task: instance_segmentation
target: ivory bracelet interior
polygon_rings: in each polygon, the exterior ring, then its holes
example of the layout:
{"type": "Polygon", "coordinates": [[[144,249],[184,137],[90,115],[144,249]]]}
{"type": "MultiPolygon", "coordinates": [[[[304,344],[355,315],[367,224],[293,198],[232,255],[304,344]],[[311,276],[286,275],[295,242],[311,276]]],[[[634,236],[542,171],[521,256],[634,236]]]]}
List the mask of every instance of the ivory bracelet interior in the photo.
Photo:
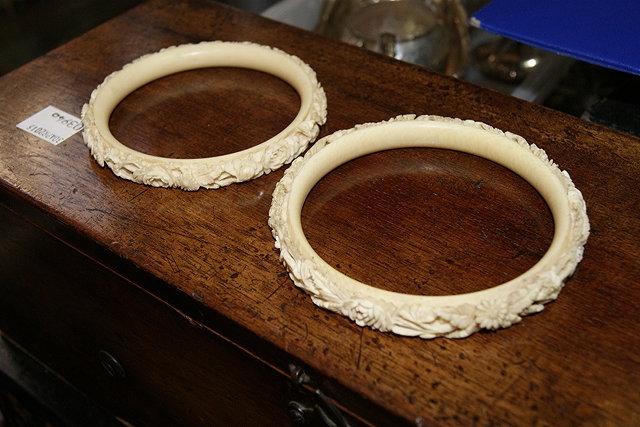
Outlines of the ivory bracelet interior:
{"type": "Polygon", "coordinates": [[[117,176],[136,182],[158,187],[177,187],[187,190],[196,190],[200,188],[217,188],[237,182],[248,181],[279,168],[301,154],[318,135],[319,127],[326,121],[326,96],[312,69],[299,58],[275,48],[247,42],[230,42],[214,41],[170,47],[141,57],[108,76],[93,92],[89,101],[82,109],[83,137],[96,161],[102,166],[107,165],[117,176]],[[136,151],[124,145],[113,136],[109,128],[109,118],[116,106],[128,95],[138,88],[152,81],[174,73],[205,67],[240,67],[264,72],[280,78],[291,85],[300,96],[300,108],[298,114],[288,126],[275,136],[250,148],[226,155],[196,159],[178,159],[158,157],[136,151]]]}
{"type": "Polygon", "coordinates": [[[403,335],[430,338],[441,336],[456,338],[465,337],[481,329],[493,330],[506,327],[520,321],[522,316],[541,311],[544,304],[555,299],[569,276],[573,273],[583,254],[583,247],[589,235],[589,223],[583,198],[566,171],[561,171],[542,149],[528,143],[522,137],[501,131],[482,123],[432,116],[406,115],[383,122],[360,125],[348,130],[339,131],[320,140],[301,158],[296,159],[275,188],[269,216],[269,223],[283,262],[294,284],[307,292],[315,304],[348,317],[359,325],[403,335]],[[555,230],[551,244],[544,256],[526,272],[503,284],[476,292],[444,296],[427,296],[398,293],[373,287],[355,280],[338,271],[318,256],[306,239],[301,223],[301,212],[305,199],[315,184],[334,168],[360,156],[383,150],[408,147],[429,147],[456,150],[483,157],[506,167],[528,181],[543,197],[552,212],[555,230]]]}

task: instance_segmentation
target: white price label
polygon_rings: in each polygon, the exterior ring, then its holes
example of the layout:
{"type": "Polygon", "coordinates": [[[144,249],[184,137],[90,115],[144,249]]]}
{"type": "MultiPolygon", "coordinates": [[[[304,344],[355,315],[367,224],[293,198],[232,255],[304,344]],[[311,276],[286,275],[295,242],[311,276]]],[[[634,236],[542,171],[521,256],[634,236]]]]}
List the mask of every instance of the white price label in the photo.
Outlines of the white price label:
{"type": "Polygon", "coordinates": [[[52,106],[48,106],[42,110],[16,125],[17,127],[42,139],[54,145],[57,145],[83,129],[81,119],[52,106]]]}

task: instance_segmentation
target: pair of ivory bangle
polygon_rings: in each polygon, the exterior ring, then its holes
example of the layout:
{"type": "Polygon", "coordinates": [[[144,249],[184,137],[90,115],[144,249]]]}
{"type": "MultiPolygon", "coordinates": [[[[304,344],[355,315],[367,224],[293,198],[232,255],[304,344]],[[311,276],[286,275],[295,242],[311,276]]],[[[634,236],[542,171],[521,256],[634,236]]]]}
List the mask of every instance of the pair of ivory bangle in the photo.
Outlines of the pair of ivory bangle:
{"type": "Polygon", "coordinates": [[[495,129],[483,123],[433,116],[404,115],[384,122],[363,124],[348,130],[339,131],[320,140],[302,157],[298,157],[317,136],[326,119],[326,98],[313,70],[298,58],[277,49],[251,43],[218,42],[174,46],[140,58],[107,77],[94,91],[88,104],[83,107],[84,138],[98,164],[109,166],[117,176],[137,182],[160,187],[177,187],[187,190],[219,187],[256,178],[293,161],[274,191],[269,217],[269,223],[282,259],[294,284],[308,292],[315,304],[348,317],[359,325],[403,335],[430,338],[441,336],[456,338],[465,337],[481,329],[496,330],[519,322],[522,316],[542,310],[545,303],[554,300],[580,260],[590,230],[583,198],[565,171],[561,171],[542,149],[527,143],[522,137],[495,129]],[[543,197],[551,209],[555,227],[554,237],[546,254],[529,270],[510,281],[495,287],[471,293],[445,296],[419,296],[388,291],[366,285],[340,273],[319,257],[306,240],[301,224],[301,213],[304,201],[315,184],[337,166],[364,155],[384,150],[405,147],[431,147],[455,150],[477,155],[505,166],[528,181],[543,197]],[[239,152],[217,157],[198,159],[171,159],[152,156],[130,149],[113,137],[108,125],[110,115],[120,101],[137,88],[163,76],[192,69],[217,66],[241,67],[265,72],[283,79],[299,93],[301,106],[298,115],[283,131],[263,143],[239,152]]]}

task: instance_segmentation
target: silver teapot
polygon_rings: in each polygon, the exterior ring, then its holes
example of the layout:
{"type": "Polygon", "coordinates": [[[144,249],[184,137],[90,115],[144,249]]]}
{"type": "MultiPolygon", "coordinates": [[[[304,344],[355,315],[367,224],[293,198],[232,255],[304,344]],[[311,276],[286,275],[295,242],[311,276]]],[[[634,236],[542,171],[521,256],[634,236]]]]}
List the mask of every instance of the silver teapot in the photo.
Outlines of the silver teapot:
{"type": "Polygon", "coordinates": [[[325,35],[377,52],[452,75],[457,75],[463,71],[468,61],[467,55],[468,41],[465,10],[457,0],[325,0],[323,8],[316,31],[325,35]]]}

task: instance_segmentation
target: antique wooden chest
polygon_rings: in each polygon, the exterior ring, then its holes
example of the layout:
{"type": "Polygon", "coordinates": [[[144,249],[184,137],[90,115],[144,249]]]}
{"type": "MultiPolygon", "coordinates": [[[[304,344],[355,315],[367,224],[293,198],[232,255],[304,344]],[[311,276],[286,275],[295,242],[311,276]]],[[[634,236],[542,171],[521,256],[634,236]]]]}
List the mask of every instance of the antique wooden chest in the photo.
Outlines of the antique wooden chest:
{"type": "MultiPolygon", "coordinates": [[[[640,209],[638,204],[640,141],[636,138],[410,65],[212,2],[152,0],[0,78],[2,105],[0,142],[0,330],[79,389],[133,425],[284,425],[291,415],[351,424],[484,425],[637,425],[640,421],[638,320],[640,209]],[[381,121],[402,114],[429,114],[475,120],[518,134],[543,148],[572,178],[584,195],[592,227],[584,258],[556,301],[512,327],[459,340],[406,338],[359,327],[350,320],[315,306],[306,294],[294,287],[281,263],[267,221],[272,191],[283,173],[281,169],[253,181],[213,190],[186,191],[150,187],[123,180],[93,160],[79,133],[56,146],[16,128],[16,124],[50,104],[77,116],[94,88],[109,74],[137,57],[173,45],[205,40],[249,41],[276,47],[301,58],[315,70],[328,99],[328,117],[320,136],[361,123],[381,121]]],[[[453,294],[493,287],[528,269],[545,251],[553,235],[553,223],[546,204],[532,187],[505,168],[469,155],[436,149],[401,149],[366,156],[331,171],[311,192],[302,214],[308,240],[331,265],[348,275],[378,287],[415,294],[453,294]]],[[[113,134],[137,150],[168,157],[205,157],[233,152],[269,138],[289,123],[299,108],[296,92],[283,81],[261,72],[232,68],[215,68],[180,73],[148,84],[122,101],[110,119],[113,134]]]]}

